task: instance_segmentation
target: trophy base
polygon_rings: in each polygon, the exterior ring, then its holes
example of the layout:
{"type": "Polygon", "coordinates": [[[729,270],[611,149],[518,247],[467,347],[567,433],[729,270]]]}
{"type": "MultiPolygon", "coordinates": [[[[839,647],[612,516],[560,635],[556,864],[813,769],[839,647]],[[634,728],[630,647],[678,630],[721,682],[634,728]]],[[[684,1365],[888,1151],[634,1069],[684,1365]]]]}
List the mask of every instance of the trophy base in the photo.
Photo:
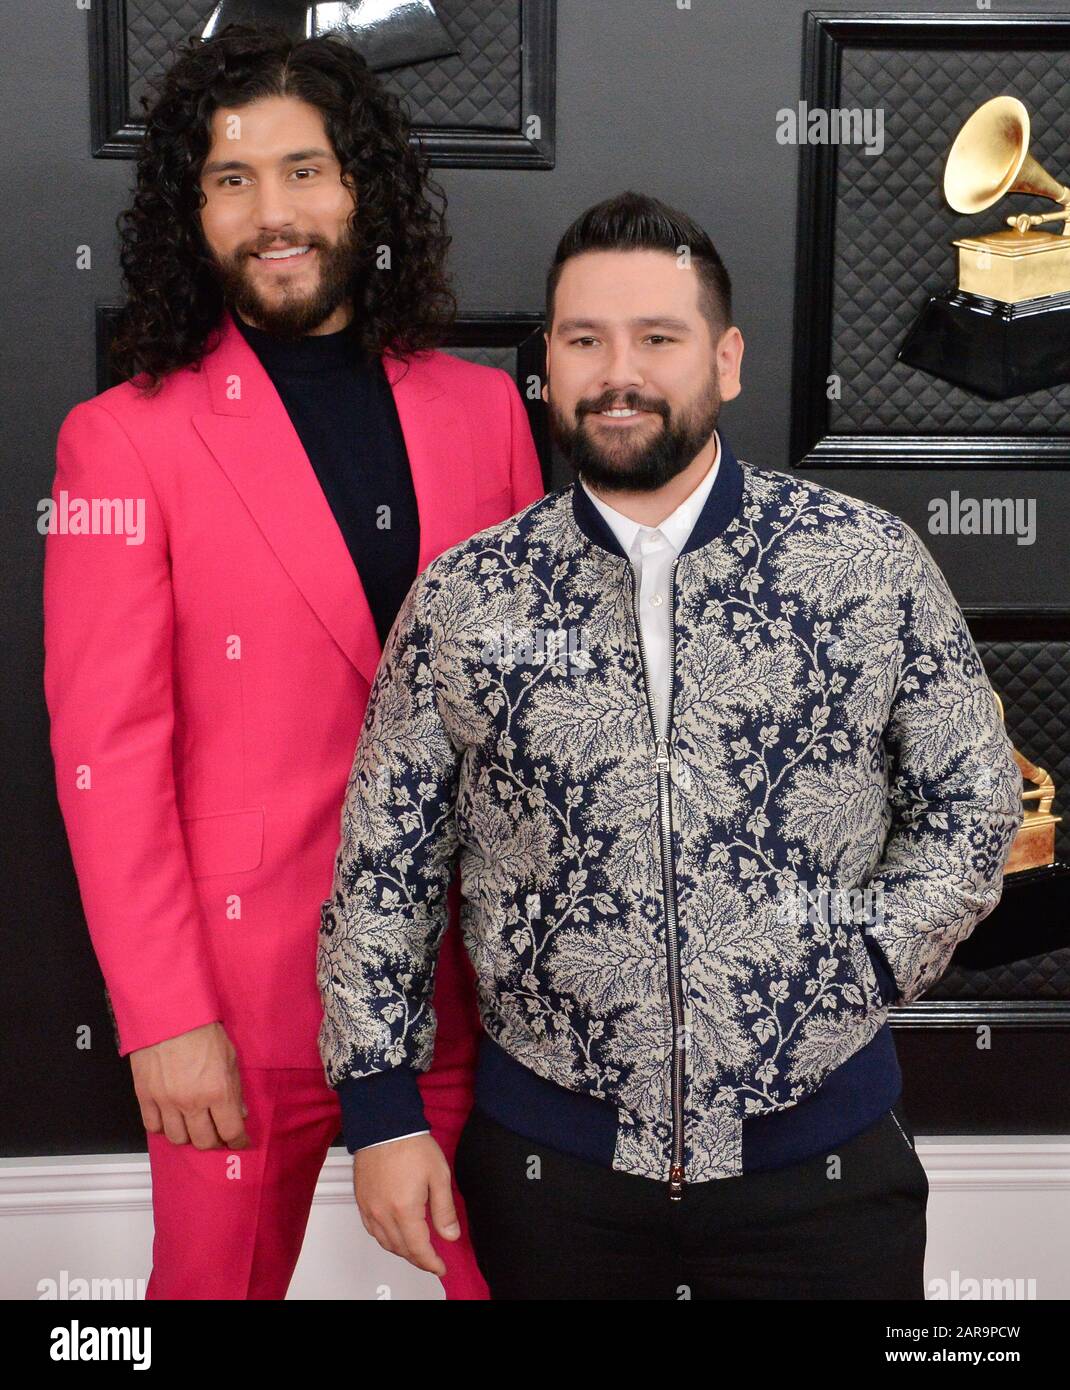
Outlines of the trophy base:
{"type": "Polygon", "coordinates": [[[1004,871],[1006,876],[1052,865],[1055,861],[1055,827],[1062,817],[1027,810],[1023,822],[1013,843],[1004,871]]]}
{"type": "Polygon", "coordinates": [[[1070,383],[1070,292],[1010,303],[956,288],[930,296],[905,338],[896,359],[987,398],[996,400],[1070,383]]]}
{"type": "Polygon", "coordinates": [[[1070,235],[1027,231],[1023,233],[1005,230],[975,238],[961,238],[952,243],[959,248],[958,286],[960,290],[1010,303],[1016,303],[1040,297],[1070,293],[1070,235]]]}

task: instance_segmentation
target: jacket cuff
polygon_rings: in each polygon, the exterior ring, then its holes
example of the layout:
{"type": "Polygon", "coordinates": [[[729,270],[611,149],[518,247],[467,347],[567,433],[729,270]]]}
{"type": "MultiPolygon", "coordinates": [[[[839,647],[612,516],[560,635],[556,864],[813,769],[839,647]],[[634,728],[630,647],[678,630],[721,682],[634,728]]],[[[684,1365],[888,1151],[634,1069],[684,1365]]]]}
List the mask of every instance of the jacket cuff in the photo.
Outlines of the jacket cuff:
{"type": "Polygon", "coordinates": [[[874,968],[882,1005],[893,1005],[900,997],[900,990],[888,965],[882,949],[868,933],[863,932],[864,941],[874,968]]]}
{"type": "Polygon", "coordinates": [[[371,1144],[429,1129],[415,1072],[410,1066],[400,1065],[388,1070],[361,1077],[346,1077],[336,1087],[341,1103],[343,1137],[347,1150],[352,1153],[371,1144]]]}

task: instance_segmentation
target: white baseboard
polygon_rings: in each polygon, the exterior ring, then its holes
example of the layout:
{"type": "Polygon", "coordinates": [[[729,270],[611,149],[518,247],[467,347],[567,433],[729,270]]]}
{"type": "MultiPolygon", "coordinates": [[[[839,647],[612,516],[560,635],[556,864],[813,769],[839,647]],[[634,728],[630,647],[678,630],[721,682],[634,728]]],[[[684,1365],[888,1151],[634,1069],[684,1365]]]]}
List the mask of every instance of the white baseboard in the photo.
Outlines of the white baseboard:
{"type": "MultiPolygon", "coordinates": [[[[1070,1267],[1063,1254],[1070,1246],[1070,1136],[970,1137],[919,1137],[916,1145],[930,1182],[926,1278],[931,1298],[967,1299],[1031,1298],[1070,1299],[1070,1267]]],[[[19,1300],[47,1297],[141,1297],[150,1272],[152,1227],[150,1171],[146,1154],[0,1159],[0,1242],[9,1255],[0,1265],[0,1299],[19,1300]]],[[[341,1147],[331,1149],[318,1181],[304,1245],[288,1299],[442,1299],[440,1281],[381,1250],[362,1227],[352,1194],[350,1156],[341,1147]]]]}

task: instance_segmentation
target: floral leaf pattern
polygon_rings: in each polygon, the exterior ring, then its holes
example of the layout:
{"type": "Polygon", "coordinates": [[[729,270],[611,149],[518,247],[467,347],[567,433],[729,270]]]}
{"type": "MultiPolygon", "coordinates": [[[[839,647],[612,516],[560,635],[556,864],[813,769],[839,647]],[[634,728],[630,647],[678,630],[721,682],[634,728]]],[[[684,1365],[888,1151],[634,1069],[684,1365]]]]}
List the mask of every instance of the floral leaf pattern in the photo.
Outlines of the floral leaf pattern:
{"type": "MultiPolygon", "coordinates": [[[[938,979],[956,946],[998,902],[1006,859],[1022,816],[1021,776],[962,613],[922,540],[891,512],[808,481],[741,463],[744,496],[722,533],[678,558],[674,600],[675,651],[670,748],[671,843],[683,1001],[685,1168],[694,1181],[740,1172],[742,1119],[794,1106],[873,1037],[887,1018],[865,937],[878,944],[907,1003],[938,979]],[[867,927],[784,910],[800,888],[880,891],[882,914],[867,927]]],[[[322,908],[317,972],[325,1009],[319,1042],[329,1081],[431,1062],[435,1025],[430,998],[452,867],[460,863],[463,937],[475,969],[481,1023],[498,1045],[538,1076],[616,1107],[615,1169],[665,1179],[671,1146],[670,1074],[673,1044],[654,741],[644,691],[627,559],[593,543],[578,527],[566,487],[438,557],[418,576],[395,622],[376,674],[346,794],[332,894],[322,908]],[[487,641],[504,630],[583,631],[584,660],[574,665],[550,655],[520,661],[487,641]]]]}

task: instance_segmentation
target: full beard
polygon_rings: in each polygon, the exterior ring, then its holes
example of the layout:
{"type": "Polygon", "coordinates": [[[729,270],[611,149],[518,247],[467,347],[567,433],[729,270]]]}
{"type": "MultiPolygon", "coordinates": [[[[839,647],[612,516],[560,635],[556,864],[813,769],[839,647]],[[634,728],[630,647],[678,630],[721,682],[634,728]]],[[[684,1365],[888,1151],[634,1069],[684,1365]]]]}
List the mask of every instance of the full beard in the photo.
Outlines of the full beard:
{"type": "Polygon", "coordinates": [[[722,404],[718,377],[714,370],[705,390],[686,413],[675,418],[666,402],[642,399],[637,393],[630,393],[621,401],[618,393],[605,393],[603,400],[577,403],[575,424],[568,420],[550,403],[551,437],[574,472],[587,483],[606,491],[657,491],[689,465],[714,433],[722,404]],[[604,444],[592,436],[584,423],[584,416],[613,407],[614,402],[623,407],[652,411],[661,415],[663,423],[644,444],[624,437],[629,431],[620,429],[621,439],[604,444]]]}
{"type": "Polygon", "coordinates": [[[281,282],[281,298],[264,295],[254,281],[249,252],[236,252],[224,260],[212,258],[225,302],[249,322],[280,339],[294,341],[313,331],[350,298],[359,268],[360,246],[354,231],[349,227],[334,244],[316,236],[294,241],[287,244],[315,247],[319,264],[316,284],[310,291],[297,291],[292,284],[281,282]]]}

